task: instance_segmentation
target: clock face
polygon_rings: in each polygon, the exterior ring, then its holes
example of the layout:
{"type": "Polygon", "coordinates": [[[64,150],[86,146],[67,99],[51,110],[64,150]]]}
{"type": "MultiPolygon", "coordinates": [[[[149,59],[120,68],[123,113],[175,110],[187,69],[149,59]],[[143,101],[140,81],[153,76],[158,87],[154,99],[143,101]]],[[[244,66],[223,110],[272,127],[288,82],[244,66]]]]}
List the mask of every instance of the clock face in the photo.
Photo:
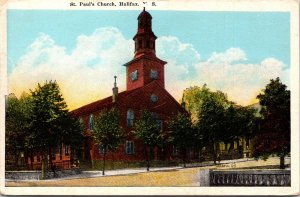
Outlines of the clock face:
{"type": "Polygon", "coordinates": [[[138,74],[137,70],[136,70],[132,72],[131,75],[131,80],[134,81],[138,79],[138,74]]]}
{"type": "Polygon", "coordinates": [[[151,79],[157,79],[158,78],[158,74],[157,70],[151,69],[150,74],[151,79]]]}

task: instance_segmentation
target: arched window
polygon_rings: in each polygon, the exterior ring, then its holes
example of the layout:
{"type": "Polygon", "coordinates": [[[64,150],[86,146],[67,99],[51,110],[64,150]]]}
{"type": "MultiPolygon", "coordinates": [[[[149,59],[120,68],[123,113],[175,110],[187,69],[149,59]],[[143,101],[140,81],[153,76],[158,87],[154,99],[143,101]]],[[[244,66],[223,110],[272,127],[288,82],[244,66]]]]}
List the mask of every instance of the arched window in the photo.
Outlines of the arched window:
{"type": "Polygon", "coordinates": [[[132,141],[126,141],[125,152],[127,154],[134,154],[134,142],[132,141]]]}
{"type": "Polygon", "coordinates": [[[157,128],[162,131],[163,129],[163,120],[159,117],[157,113],[153,112],[150,114],[152,114],[152,118],[156,121],[157,128]]]}
{"type": "Polygon", "coordinates": [[[127,125],[128,127],[132,127],[134,122],[134,111],[131,109],[130,108],[127,112],[127,125]]]}
{"type": "Polygon", "coordinates": [[[92,113],[89,118],[89,130],[93,130],[94,124],[94,116],[92,113]]]}

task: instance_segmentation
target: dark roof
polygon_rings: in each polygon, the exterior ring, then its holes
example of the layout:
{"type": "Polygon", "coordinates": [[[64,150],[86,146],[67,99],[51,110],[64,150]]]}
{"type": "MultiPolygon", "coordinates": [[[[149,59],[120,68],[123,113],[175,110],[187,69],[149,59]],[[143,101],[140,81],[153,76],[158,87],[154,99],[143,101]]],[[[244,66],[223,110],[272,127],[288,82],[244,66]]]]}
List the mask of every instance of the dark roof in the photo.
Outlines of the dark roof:
{"type": "MultiPolygon", "coordinates": [[[[110,96],[105,98],[88,104],[76,109],[70,112],[75,116],[78,115],[83,115],[91,113],[91,112],[100,110],[106,108],[112,107],[114,104],[112,101],[112,96],[110,96]]],[[[127,97],[125,96],[129,93],[128,91],[124,91],[119,93],[118,94],[118,99],[124,100],[121,98],[127,97]]]]}
{"type": "MultiPolygon", "coordinates": [[[[112,101],[112,96],[110,96],[105,98],[91,103],[83,106],[72,111],[71,110],[72,115],[77,116],[82,116],[88,114],[96,112],[94,111],[99,111],[105,108],[110,108],[115,105],[112,101]]],[[[129,97],[137,95],[144,94],[146,90],[146,88],[152,85],[153,83],[153,85],[161,87],[161,88],[171,100],[177,104],[177,106],[181,108],[181,106],[170,93],[163,88],[157,81],[153,81],[141,87],[137,88],[133,90],[120,92],[118,95],[116,103],[120,103],[125,104],[124,101],[126,101],[126,98],[129,97]]]]}
{"type": "Polygon", "coordinates": [[[155,56],[155,57],[143,54],[141,54],[141,55],[124,64],[123,65],[123,66],[127,66],[133,62],[137,61],[141,59],[147,59],[159,62],[165,64],[168,62],[162,60],[155,56]]]}
{"type": "Polygon", "coordinates": [[[152,19],[152,17],[150,13],[145,10],[145,6],[143,10],[139,15],[138,18],[139,19],[142,17],[148,17],[152,19]]]}

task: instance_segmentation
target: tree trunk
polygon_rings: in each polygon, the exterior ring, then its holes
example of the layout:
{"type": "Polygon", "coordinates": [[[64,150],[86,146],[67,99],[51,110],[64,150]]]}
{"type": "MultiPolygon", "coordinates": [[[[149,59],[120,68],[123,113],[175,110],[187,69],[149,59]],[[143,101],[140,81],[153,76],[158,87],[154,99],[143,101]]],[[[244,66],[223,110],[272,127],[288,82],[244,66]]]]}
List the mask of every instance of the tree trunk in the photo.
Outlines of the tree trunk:
{"type": "Polygon", "coordinates": [[[52,150],[50,147],[48,150],[49,160],[50,168],[53,173],[53,176],[56,177],[56,170],[54,164],[53,166],[52,155],[52,150]]]}
{"type": "Polygon", "coordinates": [[[150,165],[149,159],[148,155],[147,146],[145,146],[145,154],[147,165],[147,171],[149,171],[150,165]]]}
{"type": "Polygon", "coordinates": [[[200,146],[198,149],[198,162],[202,163],[200,162],[202,162],[201,159],[201,152],[202,148],[200,146]]]}
{"type": "Polygon", "coordinates": [[[285,169],[285,160],[284,155],[281,155],[280,158],[280,169],[285,169]]]}
{"type": "Polygon", "coordinates": [[[184,168],[186,168],[186,149],[184,147],[183,152],[183,160],[184,168]]]}
{"type": "Polygon", "coordinates": [[[47,160],[47,156],[45,156],[44,150],[42,153],[42,163],[41,176],[41,180],[44,180],[46,177],[46,166],[48,162],[47,160]]]}
{"type": "Polygon", "coordinates": [[[70,148],[70,152],[71,150],[70,155],[70,161],[71,167],[74,163],[74,151],[75,153],[74,148],[71,144],[70,148]]]}
{"type": "MultiPolygon", "coordinates": [[[[31,170],[33,170],[33,166],[34,158],[32,150],[30,150],[30,160],[31,170]]],[[[38,153],[37,156],[38,157],[39,157],[38,153]]]]}
{"type": "Polygon", "coordinates": [[[18,168],[19,155],[19,152],[18,151],[16,155],[15,153],[14,169],[16,169],[18,168]]]}
{"type": "Polygon", "coordinates": [[[105,175],[105,162],[106,154],[106,150],[104,150],[104,154],[103,163],[103,168],[102,175],[105,175]]]}

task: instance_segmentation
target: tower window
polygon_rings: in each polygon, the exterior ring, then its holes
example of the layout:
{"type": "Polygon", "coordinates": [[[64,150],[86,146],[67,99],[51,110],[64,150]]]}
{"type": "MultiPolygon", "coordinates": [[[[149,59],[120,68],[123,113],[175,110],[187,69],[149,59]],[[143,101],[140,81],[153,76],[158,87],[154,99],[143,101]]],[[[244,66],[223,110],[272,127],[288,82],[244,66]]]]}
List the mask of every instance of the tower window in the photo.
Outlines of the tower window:
{"type": "Polygon", "coordinates": [[[128,127],[132,127],[134,122],[134,111],[131,109],[130,108],[127,112],[127,125],[128,127]]]}
{"type": "Polygon", "coordinates": [[[150,74],[150,78],[153,79],[157,79],[158,78],[158,74],[157,70],[151,69],[150,74]]]}
{"type": "Polygon", "coordinates": [[[150,46],[150,41],[148,40],[146,40],[146,48],[148,48],[149,50],[150,46]]]}

